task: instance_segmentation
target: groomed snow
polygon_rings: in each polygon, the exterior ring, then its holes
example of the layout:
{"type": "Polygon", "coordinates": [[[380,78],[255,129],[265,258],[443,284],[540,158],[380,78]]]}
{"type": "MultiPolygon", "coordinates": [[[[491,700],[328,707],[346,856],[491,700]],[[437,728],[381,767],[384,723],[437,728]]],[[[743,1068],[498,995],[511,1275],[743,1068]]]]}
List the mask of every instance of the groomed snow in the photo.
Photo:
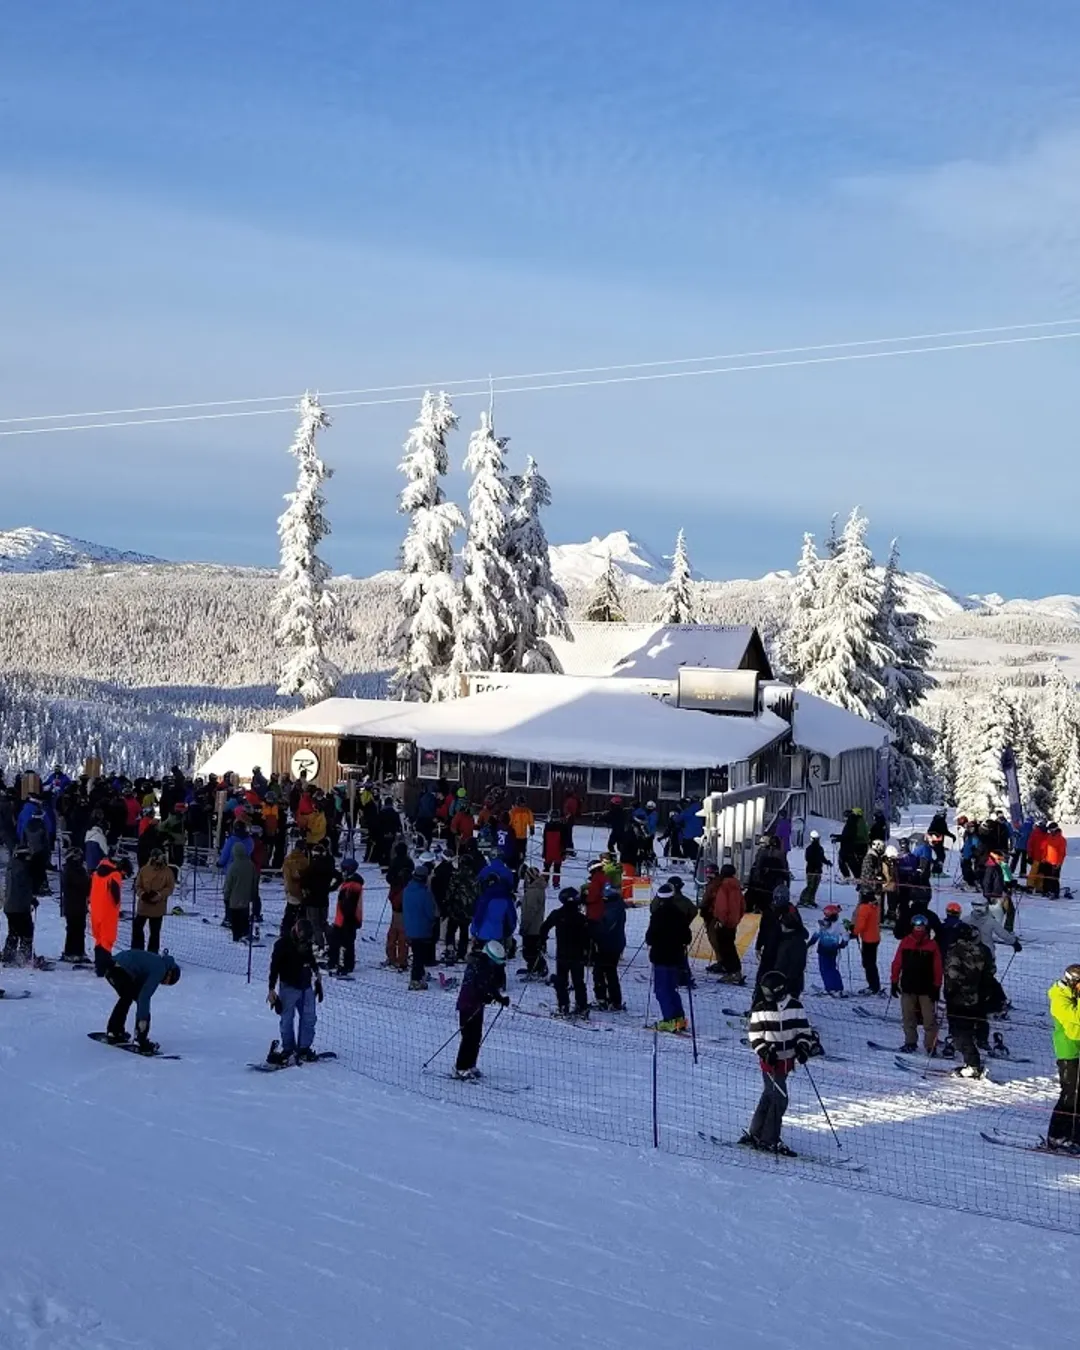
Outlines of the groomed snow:
{"type": "Polygon", "coordinates": [[[311,735],[368,736],[412,741],[424,748],[582,766],[696,768],[724,765],[746,759],[785,734],[788,725],[769,711],[755,718],[721,717],[671,707],[645,695],[570,679],[539,676],[525,684],[437,704],[396,703],[376,700],[330,699],[273,723],[268,729],[311,735]]]}

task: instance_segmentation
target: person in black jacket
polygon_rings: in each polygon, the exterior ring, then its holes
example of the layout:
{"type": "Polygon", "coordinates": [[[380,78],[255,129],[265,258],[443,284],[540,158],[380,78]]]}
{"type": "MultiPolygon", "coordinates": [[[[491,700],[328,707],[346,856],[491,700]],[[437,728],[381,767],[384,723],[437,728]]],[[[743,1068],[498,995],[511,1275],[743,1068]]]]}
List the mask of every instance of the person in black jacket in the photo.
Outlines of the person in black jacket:
{"type": "Polygon", "coordinates": [[[280,1048],[267,1058],[269,1062],[286,1064],[294,1055],[297,1063],[317,1058],[312,1048],[317,1022],[316,1003],[322,1003],[323,989],[312,943],[313,933],[311,924],[305,919],[298,919],[288,934],[278,939],[272,951],[267,1002],[280,1017],[280,1048]]]}
{"type": "Polygon", "coordinates": [[[805,970],[808,947],[808,935],[807,930],[795,906],[789,902],[780,907],[768,941],[761,950],[758,971],[758,979],[755,983],[754,1001],[760,996],[760,977],[763,972],[779,971],[783,974],[787,988],[794,997],[801,997],[805,981],[805,970]]]}
{"type": "Polygon", "coordinates": [[[331,891],[340,885],[343,879],[336,867],[327,842],[323,840],[312,849],[309,866],[304,877],[305,907],[304,916],[311,925],[316,948],[321,952],[326,950],[328,943],[328,926],[331,891]]]}
{"type": "Polygon", "coordinates": [[[944,841],[948,837],[954,845],[956,841],[956,835],[948,829],[946,812],[943,808],[935,813],[929,825],[926,833],[934,854],[934,859],[931,870],[934,875],[942,875],[946,858],[946,847],[944,841]]]}
{"type": "Polygon", "coordinates": [[[569,986],[572,981],[575,997],[574,1016],[587,1018],[589,1009],[585,971],[591,943],[589,924],[582,909],[582,897],[577,889],[568,886],[559,893],[560,906],[544,919],[539,935],[541,947],[553,929],[556,937],[556,965],[554,983],[558,1005],[557,1017],[570,1017],[569,986]]]}
{"type": "Polygon", "coordinates": [[[678,985],[686,982],[687,950],[691,941],[691,923],[686,912],[673,897],[663,897],[653,910],[645,937],[653,967],[654,988],[662,1017],[656,1024],[656,1030],[676,1032],[685,1030],[687,1025],[678,985]]]}
{"type": "Polygon", "coordinates": [[[832,866],[820,841],[819,831],[811,831],[808,843],[804,851],[806,883],[800,895],[798,903],[800,907],[817,908],[816,895],[822,879],[824,868],[832,866]]]}
{"type": "Polygon", "coordinates": [[[60,901],[66,927],[64,950],[61,959],[66,962],[88,962],[85,950],[85,940],[90,880],[82,849],[75,846],[66,855],[60,881],[60,901]]]}

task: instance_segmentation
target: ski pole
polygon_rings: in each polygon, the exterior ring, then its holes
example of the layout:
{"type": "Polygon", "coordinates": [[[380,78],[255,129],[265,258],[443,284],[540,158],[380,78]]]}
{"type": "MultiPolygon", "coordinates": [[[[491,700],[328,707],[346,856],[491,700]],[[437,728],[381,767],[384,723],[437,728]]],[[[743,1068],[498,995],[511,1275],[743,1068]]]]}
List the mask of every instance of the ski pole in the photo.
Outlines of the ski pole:
{"type": "Polygon", "coordinates": [[[838,1136],[813,1077],[809,1070],[808,1064],[804,1064],[807,1075],[824,1116],[836,1143],[837,1148],[842,1152],[842,1146],[838,1136]]]}
{"type": "MultiPolygon", "coordinates": [[[[425,1071],[434,1060],[456,1039],[460,1036],[463,1028],[460,1025],[440,1046],[426,1062],[422,1066],[421,1072],[425,1071]]],[[[483,1004],[466,1020],[471,1021],[478,1013],[482,1013],[483,1009],[483,1004]]],[[[494,1025],[496,1019],[493,1019],[492,1026],[494,1025]]]]}
{"type": "Polygon", "coordinates": [[[698,1051],[696,1035],[696,1025],[694,1012],[693,993],[693,977],[691,972],[688,979],[687,987],[691,1036],[692,1041],[693,1063],[698,1064],[698,1051]]]}
{"type": "Polygon", "coordinates": [[[885,1009],[881,1019],[883,1022],[887,1021],[889,1009],[894,996],[891,988],[890,993],[886,1003],[885,1009]]]}
{"type": "Polygon", "coordinates": [[[478,1054],[484,1043],[490,1034],[502,1013],[505,1009],[506,1004],[501,1004],[498,1010],[483,1035],[478,1050],[478,1054]]]}
{"type": "Polygon", "coordinates": [[[1016,957],[1017,953],[1014,948],[1014,950],[1008,962],[999,982],[1003,985],[1004,981],[1007,976],[1012,964],[1016,957]]]}
{"type": "Polygon", "coordinates": [[[628,971],[635,963],[637,958],[640,954],[645,944],[645,938],[643,938],[631,959],[625,966],[624,970],[628,971]]]}

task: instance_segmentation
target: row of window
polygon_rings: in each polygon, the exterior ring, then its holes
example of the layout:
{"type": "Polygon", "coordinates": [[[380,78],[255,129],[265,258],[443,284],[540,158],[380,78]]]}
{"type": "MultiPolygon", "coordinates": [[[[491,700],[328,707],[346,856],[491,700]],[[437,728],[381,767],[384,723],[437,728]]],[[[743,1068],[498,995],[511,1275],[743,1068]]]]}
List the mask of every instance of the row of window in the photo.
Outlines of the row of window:
{"type": "MultiPolygon", "coordinates": [[[[591,794],[646,798],[656,792],[656,775],[640,773],[631,769],[590,768],[587,772],[587,791],[591,794]]],[[[708,790],[708,774],[706,770],[659,770],[658,798],[664,800],[701,799],[708,790]]],[[[420,749],[418,756],[418,776],[423,779],[461,781],[461,756],[455,752],[420,749]]],[[[551,764],[510,759],[506,761],[506,782],[508,787],[546,789],[551,787],[551,764]]]]}

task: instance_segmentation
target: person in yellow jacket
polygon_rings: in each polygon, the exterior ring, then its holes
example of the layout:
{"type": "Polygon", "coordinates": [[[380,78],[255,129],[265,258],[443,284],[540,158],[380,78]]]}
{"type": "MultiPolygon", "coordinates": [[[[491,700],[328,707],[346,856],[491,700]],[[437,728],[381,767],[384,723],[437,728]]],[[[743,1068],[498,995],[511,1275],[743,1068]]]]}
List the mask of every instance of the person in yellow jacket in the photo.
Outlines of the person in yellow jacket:
{"type": "Polygon", "coordinates": [[[1059,1075],[1060,1093],[1049,1124],[1047,1146],[1053,1150],[1080,1154],[1080,964],[1071,964],[1066,968],[1061,979],[1048,990],[1054,1049],[1059,1075]]]}
{"type": "Polygon", "coordinates": [[[306,840],[309,846],[313,846],[323,841],[327,833],[327,819],[320,803],[307,819],[306,840]]]}
{"type": "Polygon", "coordinates": [[[535,828],[535,819],[533,811],[529,808],[524,798],[519,796],[509,814],[510,828],[519,842],[524,843],[528,837],[534,834],[535,828]]]}

